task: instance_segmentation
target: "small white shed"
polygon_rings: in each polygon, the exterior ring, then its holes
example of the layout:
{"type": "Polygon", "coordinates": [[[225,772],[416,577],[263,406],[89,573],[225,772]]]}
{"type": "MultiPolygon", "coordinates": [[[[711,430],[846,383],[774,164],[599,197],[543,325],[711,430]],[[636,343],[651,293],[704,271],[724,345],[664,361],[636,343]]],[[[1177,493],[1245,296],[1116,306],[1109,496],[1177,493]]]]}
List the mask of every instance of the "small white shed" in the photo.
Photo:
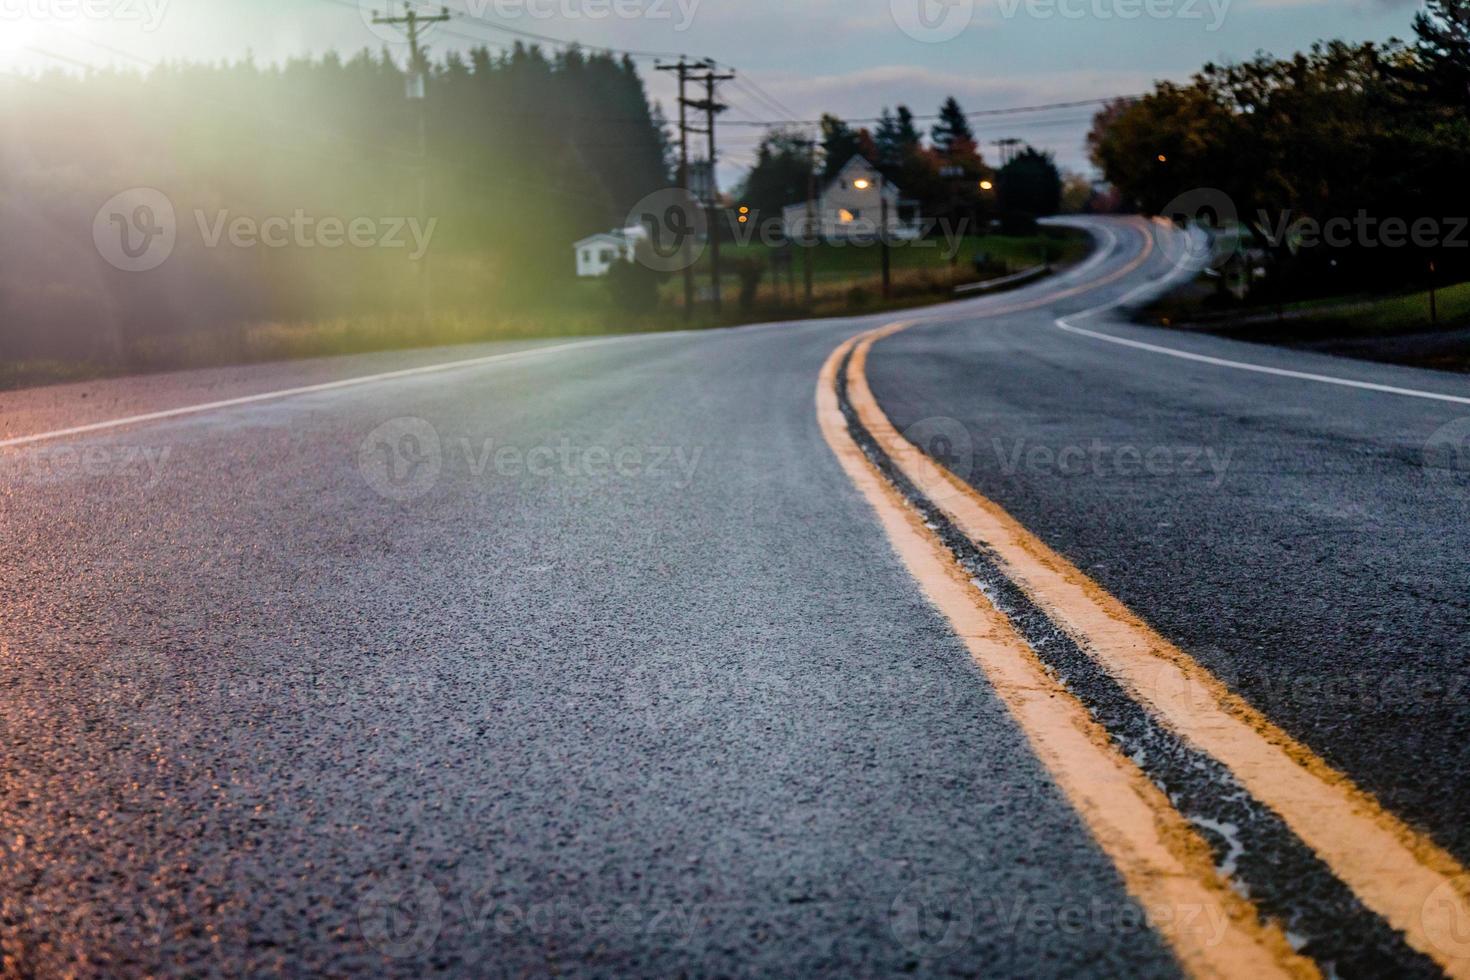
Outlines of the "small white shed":
{"type": "Polygon", "coordinates": [[[581,277],[599,277],[606,276],[614,263],[620,260],[631,262],[635,260],[638,241],[647,237],[646,231],[639,227],[595,234],[575,243],[577,275],[581,277]]]}

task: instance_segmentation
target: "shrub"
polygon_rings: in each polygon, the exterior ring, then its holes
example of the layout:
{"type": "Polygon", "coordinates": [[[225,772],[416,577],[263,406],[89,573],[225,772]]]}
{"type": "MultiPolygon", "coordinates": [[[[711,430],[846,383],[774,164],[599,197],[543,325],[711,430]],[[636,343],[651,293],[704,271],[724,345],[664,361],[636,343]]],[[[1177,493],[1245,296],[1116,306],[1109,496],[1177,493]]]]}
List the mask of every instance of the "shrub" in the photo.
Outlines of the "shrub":
{"type": "Polygon", "coordinates": [[[611,299],[618,308],[633,313],[650,313],[658,307],[660,288],[665,278],[664,274],[639,263],[620,260],[610,268],[606,281],[611,299]]]}

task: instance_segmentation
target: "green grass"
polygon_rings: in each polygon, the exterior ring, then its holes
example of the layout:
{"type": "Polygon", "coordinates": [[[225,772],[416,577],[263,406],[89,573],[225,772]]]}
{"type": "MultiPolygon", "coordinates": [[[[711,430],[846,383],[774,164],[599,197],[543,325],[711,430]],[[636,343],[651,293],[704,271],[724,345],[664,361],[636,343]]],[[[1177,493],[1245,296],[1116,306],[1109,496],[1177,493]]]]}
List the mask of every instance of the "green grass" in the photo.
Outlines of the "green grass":
{"type": "MultiPolygon", "coordinates": [[[[1385,337],[1433,330],[1429,291],[1389,295],[1350,294],[1290,302],[1281,306],[1257,305],[1240,307],[1226,312],[1208,310],[1202,299],[1203,292],[1197,288],[1161,300],[1149,310],[1154,318],[1170,322],[1195,322],[1234,335],[1285,341],[1301,339],[1385,337]]],[[[1470,282],[1440,288],[1436,293],[1439,328],[1470,323],[1470,282]]]]}
{"type": "MultiPolygon", "coordinates": [[[[972,258],[980,253],[1014,271],[1041,263],[1043,242],[1048,245],[1052,261],[1066,264],[1080,260],[1090,249],[1088,238],[1074,234],[1018,237],[994,235],[986,236],[967,236],[959,240],[957,253],[954,245],[942,239],[898,244],[889,251],[893,271],[918,270],[942,271],[950,268],[950,253],[957,256],[960,270],[968,274],[972,269],[972,258]]],[[[859,281],[880,276],[881,268],[880,250],[872,245],[837,245],[825,243],[811,249],[814,282],[859,281]]],[[[724,245],[721,258],[727,265],[737,259],[752,257],[768,260],[773,250],[759,243],[743,245],[724,245]]],[[[792,249],[794,270],[800,279],[805,259],[805,249],[792,249]]],[[[697,271],[708,277],[710,258],[707,253],[696,266],[697,271]]]]}
{"type": "MultiPolygon", "coordinates": [[[[1287,306],[1287,312],[1304,314],[1298,322],[1306,324],[1316,323],[1341,325],[1354,335],[1388,335],[1432,329],[1429,291],[1382,298],[1341,298],[1311,301],[1287,306]]],[[[1464,283],[1437,290],[1438,321],[1443,325],[1470,320],[1470,283],[1464,283]]]]}
{"type": "MultiPolygon", "coordinates": [[[[218,327],[189,334],[147,338],[129,344],[121,363],[103,365],[34,361],[10,362],[0,367],[0,389],[124,374],[496,341],[726,327],[745,323],[902,310],[950,299],[955,284],[977,280],[970,258],[982,251],[995,263],[995,274],[1034,266],[1041,261],[1042,238],[963,238],[957,267],[952,270],[943,248],[896,247],[892,253],[892,296],[882,299],[878,249],[822,246],[814,250],[814,301],[807,305],[800,285],[802,256],[794,259],[795,300],[784,278],[778,291],[768,271],[753,307],[742,311],[738,304],[739,281],[733,273],[722,277],[724,309],[718,316],[702,301],[689,321],[682,311],[682,276],[669,276],[658,310],[638,315],[612,307],[603,280],[579,280],[545,292],[552,299],[535,309],[443,308],[428,317],[411,314],[369,314],[293,322],[266,322],[218,327]]],[[[1086,256],[1091,244],[1082,234],[1058,236],[1049,236],[1052,262],[1068,265],[1086,256]]],[[[761,245],[726,248],[726,262],[745,256],[769,257],[761,245]]],[[[702,290],[709,283],[707,262],[697,281],[702,290]]]]}

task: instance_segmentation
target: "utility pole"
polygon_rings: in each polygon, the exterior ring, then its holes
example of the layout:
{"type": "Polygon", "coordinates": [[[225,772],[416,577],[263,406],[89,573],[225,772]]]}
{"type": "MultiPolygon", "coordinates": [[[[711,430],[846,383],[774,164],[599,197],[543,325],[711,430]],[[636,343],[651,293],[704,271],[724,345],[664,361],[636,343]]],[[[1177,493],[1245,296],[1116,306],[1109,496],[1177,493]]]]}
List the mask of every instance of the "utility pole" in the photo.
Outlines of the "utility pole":
{"type": "Polygon", "coordinates": [[[888,185],[886,176],[879,175],[879,186],[881,209],[881,217],[879,231],[879,236],[882,267],[882,296],[885,301],[891,298],[891,261],[888,232],[889,212],[887,193],[888,185]]]}
{"type": "Polygon", "coordinates": [[[1438,322],[1437,297],[1436,293],[1437,285],[1437,266],[1435,260],[1429,261],[1430,284],[1429,295],[1431,319],[1431,325],[1437,328],[1438,322]]]}
{"type": "Polygon", "coordinates": [[[688,102],[688,107],[704,112],[706,116],[706,126],[702,131],[708,139],[707,226],[711,249],[712,302],[715,314],[722,312],[721,264],[720,229],[718,219],[718,200],[716,126],[716,116],[729,108],[716,100],[716,85],[720,82],[735,79],[735,74],[716,74],[714,62],[706,62],[704,66],[707,70],[703,77],[693,80],[704,83],[706,99],[688,102]]]}
{"type": "MultiPolygon", "coordinates": [[[[678,178],[678,185],[687,195],[690,189],[689,146],[689,129],[687,111],[690,104],[687,98],[687,86],[693,70],[704,67],[703,63],[691,63],[682,58],[676,65],[656,64],[656,70],[676,72],[679,86],[678,103],[679,107],[680,159],[678,178]]],[[[694,274],[692,263],[688,261],[688,251],[692,244],[687,239],[693,229],[685,229],[685,240],[680,244],[685,258],[683,271],[685,300],[684,311],[686,320],[692,319],[694,303],[694,274]]]]}
{"type": "MultiPolygon", "coordinates": [[[[421,222],[427,222],[428,168],[427,125],[425,105],[427,80],[429,65],[425,50],[420,42],[420,32],[431,25],[448,22],[452,18],[447,7],[441,7],[438,15],[422,15],[406,3],[404,16],[394,16],[391,4],[386,14],[374,16],[372,23],[404,28],[411,49],[410,72],[406,84],[406,98],[417,105],[418,183],[418,217],[421,222]]],[[[420,256],[419,274],[422,312],[426,319],[430,310],[430,287],[428,255],[420,256]]]]}
{"type": "Polygon", "coordinates": [[[809,307],[813,300],[813,267],[815,242],[812,228],[815,222],[816,176],[816,138],[811,138],[806,141],[808,152],[808,169],[805,235],[806,240],[803,244],[804,252],[804,286],[806,303],[809,307]]]}
{"type": "Polygon", "coordinates": [[[1015,155],[1014,151],[1017,146],[1021,145],[1022,140],[1015,138],[993,140],[993,144],[999,148],[999,154],[1000,165],[1003,167],[1013,159],[1015,155]]]}

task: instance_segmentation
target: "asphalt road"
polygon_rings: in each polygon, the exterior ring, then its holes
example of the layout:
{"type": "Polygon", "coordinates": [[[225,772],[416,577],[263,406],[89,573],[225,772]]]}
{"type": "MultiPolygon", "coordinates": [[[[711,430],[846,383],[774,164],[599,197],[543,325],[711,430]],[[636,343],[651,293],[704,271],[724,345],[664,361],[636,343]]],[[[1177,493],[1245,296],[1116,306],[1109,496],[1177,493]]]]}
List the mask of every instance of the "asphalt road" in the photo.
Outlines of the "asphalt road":
{"type": "MultiPolygon", "coordinates": [[[[819,371],[837,344],[886,320],[865,318],[544,347],[442,351],[106,382],[0,395],[0,935],[5,974],[728,975],[1177,975],[1181,969],[944,618],[925,599],[824,440],[812,405],[819,371]],[[5,447],[4,440],[202,403],[255,398],[213,409],[5,447]],[[262,395],[470,357],[476,364],[270,398],[262,395]]],[[[877,344],[867,367],[875,395],[899,428],[946,432],[945,462],[1280,725],[1461,861],[1470,860],[1470,645],[1465,641],[1470,482],[1462,463],[1470,405],[1193,361],[1063,331],[1054,320],[1145,291],[1174,265],[1164,230],[1099,222],[1104,249],[1082,268],[1017,292],[924,312],[929,321],[877,344]]],[[[1089,330],[1269,368],[1470,399],[1466,378],[1134,328],[1103,314],[1079,322],[1089,330]]],[[[1376,952],[1336,950],[1331,929],[1302,939],[1311,955],[1423,971],[1426,963],[1368,925],[1376,952]]],[[[1249,884],[1292,915],[1301,872],[1249,884]]]]}

